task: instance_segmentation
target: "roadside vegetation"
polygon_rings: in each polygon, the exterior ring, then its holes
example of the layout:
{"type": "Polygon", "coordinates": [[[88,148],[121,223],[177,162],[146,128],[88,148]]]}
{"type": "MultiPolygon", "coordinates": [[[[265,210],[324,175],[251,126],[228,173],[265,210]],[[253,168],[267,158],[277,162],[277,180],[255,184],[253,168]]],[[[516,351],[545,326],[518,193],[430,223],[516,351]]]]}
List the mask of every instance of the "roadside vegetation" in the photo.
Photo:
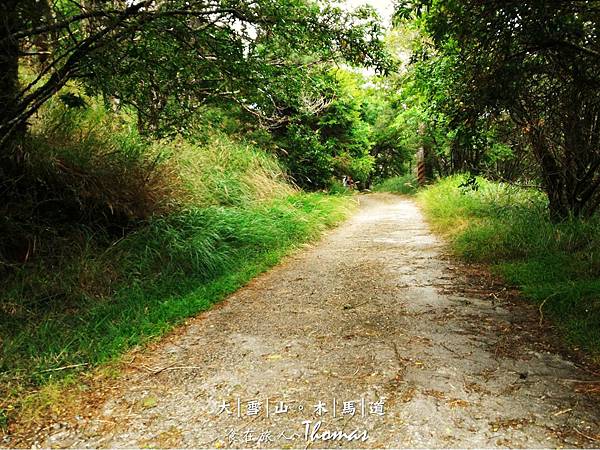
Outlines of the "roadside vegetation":
{"type": "Polygon", "coordinates": [[[510,284],[519,287],[525,296],[540,306],[541,318],[557,325],[571,347],[586,351],[593,356],[596,361],[600,361],[600,218],[596,216],[588,220],[572,219],[557,224],[550,220],[545,196],[539,190],[516,187],[506,183],[491,182],[479,177],[472,186],[464,187],[466,177],[458,175],[443,179],[420,192],[417,197],[434,229],[449,238],[452,248],[458,256],[468,261],[488,264],[510,284]]]}
{"type": "MultiPolygon", "coordinates": [[[[431,185],[417,195],[435,229],[448,236],[457,255],[470,261],[487,263],[509,283],[519,287],[527,297],[538,304],[545,324],[556,323],[569,343],[598,359],[600,352],[600,306],[599,299],[600,191],[599,62],[600,40],[598,30],[600,2],[476,1],[451,2],[426,0],[397,2],[395,29],[386,37],[393,54],[410,55],[401,69],[387,78],[391,91],[388,130],[395,132],[393,140],[413,156],[421,149],[431,185]]],[[[394,178],[375,188],[402,193],[409,192],[402,178],[394,178]]]]}
{"type": "Polygon", "coordinates": [[[457,174],[438,179],[428,186],[419,189],[413,176],[409,175],[387,179],[375,186],[374,191],[415,196],[435,232],[447,238],[454,254],[465,261],[486,264],[509,285],[517,287],[527,299],[539,306],[541,324],[545,327],[556,327],[571,349],[589,354],[596,363],[600,363],[600,216],[596,215],[588,219],[574,218],[555,223],[548,212],[548,199],[540,189],[515,186],[514,184],[489,180],[467,174],[457,174]]]}
{"type": "Polygon", "coordinates": [[[6,423],[9,411],[19,411],[22,401],[38,387],[72,378],[77,373],[114,360],[128,350],[165,333],[186,318],[202,312],[280,260],[286,253],[342,220],[355,204],[348,196],[303,192],[293,185],[279,161],[251,143],[240,140],[213,127],[196,130],[193,138],[178,137],[153,141],[144,140],[129,122],[129,116],[109,113],[100,104],[75,112],[59,104],[50,104],[40,122],[33,127],[27,145],[45,151],[32,154],[26,174],[32,180],[43,180],[49,197],[41,199],[38,191],[24,192],[19,204],[6,205],[14,214],[3,224],[14,229],[12,249],[5,244],[4,251],[12,256],[12,265],[5,267],[0,297],[2,345],[0,351],[0,417],[6,423]]]}
{"type": "Polygon", "coordinates": [[[0,4],[0,124],[0,426],[4,429],[37,404],[44,390],[77,377],[170,330],[186,318],[202,312],[280,260],[287,253],[342,220],[355,204],[341,180],[345,175],[364,188],[376,174],[373,150],[382,132],[376,114],[389,106],[355,69],[368,67],[382,74],[394,68],[376,12],[368,6],[354,10],[298,0],[283,2],[157,1],[10,1],[0,4]]]}
{"type": "Polygon", "coordinates": [[[417,193],[418,189],[418,181],[413,174],[408,174],[402,176],[394,177],[385,179],[378,183],[374,187],[374,192],[388,192],[403,195],[413,195],[417,193]]]}

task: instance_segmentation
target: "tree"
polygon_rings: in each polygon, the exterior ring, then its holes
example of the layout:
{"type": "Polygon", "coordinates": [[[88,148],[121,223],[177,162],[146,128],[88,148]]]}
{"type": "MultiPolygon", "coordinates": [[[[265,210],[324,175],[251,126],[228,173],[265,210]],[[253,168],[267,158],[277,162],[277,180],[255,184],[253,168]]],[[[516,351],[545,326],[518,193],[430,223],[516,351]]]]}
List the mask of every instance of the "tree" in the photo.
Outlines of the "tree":
{"type": "MultiPolygon", "coordinates": [[[[415,107],[408,107],[409,99],[406,90],[398,89],[395,82],[390,84],[381,79],[373,88],[369,89],[363,109],[366,120],[372,125],[373,133],[373,145],[370,152],[373,156],[375,161],[375,169],[372,178],[380,180],[405,174],[409,169],[409,163],[423,144],[423,138],[414,130],[418,129],[423,118],[421,112],[415,107]]],[[[395,80],[406,88],[406,79],[395,80]]]]}
{"type": "MultiPolygon", "coordinates": [[[[452,61],[452,75],[447,81],[446,112],[454,123],[472,129],[476,124],[507,116],[514,122],[516,130],[527,140],[539,166],[542,185],[548,197],[551,216],[557,221],[572,216],[592,216],[600,206],[600,29],[600,1],[567,0],[562,2],[501,0],[480,1],[474,0],[456,1],[422,0],[401,3],[398,11],[400,18],[415,14],[431,39],[436,54],[452,61]]],[[[430,58],[433,54],[425,52],[422,59],[430,58]]]]}
{"type": "Polygon", "coordinates": [[[18,114],[19,78],[18,80],[19,58],[19,41],[16,39],[11,39],[12,30],[16,29],[20,22],[19,17],[18,0],[8,0],[0,2],[0,67],[2,67],[0,74],[0,120],[1,126],[5,129],[12,126],[11,133],[16,133],[19,131],[17,126],[9,125],[9,121],[18,114]]]}
{"type": "Polygon", "coordinates": [[[327,66],[317,66],[311,72],[311,98],[307,99],[300,90],[300,97],[290,96],[278,99],[276,103],[282,105],[281,112],[286,114],[272,131],[280,149],[281,158],[285,161],[296,183],[306,188],[320,188],[328,186],[331,182],[332,177],[341,178],[349,175],[362,186],[366,186],[373,168],[374,161],[369,152],[372,146],[371,136],[372,132],[370,124],[363,118],[363,100],[362,78],[357,74],[340,69],[334,70],[327,66]]]}
{"type": "Polygon", "coordinates": [[[193,109],[208,99],[232,98],[258,114],[269,113],[269,88],[274,76],[283,73],[289,78],[301,76],[300,66],[318,61],[342,59],[352,64],[372,65],[385,70],[384,50],[379,38],[380,30],[374,11],[362,8],[351,14],[327,4],[323,5],[307,0],[139,0],[126,2],[119,0],[93,0],[80,3],[61,0],[52,3],[50,13],[40,17],[38,0],[1,0],[0,63],[7,69],[0,78],[0,147],[3,153],[26,128],[27,120],[49,99],[71,80],[80,80],[92,92],[114,97],[137,108],[142,126],[154,131],[170,109],[180,112],[193,109]],[[20,87],[17,68],[42,52],[48,57],[29,83],[20,87]],[[286,57],[297,54],[300,48],[305,61],[286,57]]]}

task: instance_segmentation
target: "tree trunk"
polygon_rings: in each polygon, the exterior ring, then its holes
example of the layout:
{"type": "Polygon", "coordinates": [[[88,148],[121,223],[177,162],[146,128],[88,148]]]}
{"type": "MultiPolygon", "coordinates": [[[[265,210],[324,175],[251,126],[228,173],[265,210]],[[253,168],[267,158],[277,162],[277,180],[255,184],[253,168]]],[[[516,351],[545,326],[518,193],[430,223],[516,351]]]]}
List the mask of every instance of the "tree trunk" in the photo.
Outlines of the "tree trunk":
{"type": "Polygon", "coordinates": [[[19,21],[17,11],[18,1],[10,0],[0,0],[0,115],[0,139],[3,143],[0,148],[0,157],[4,158],[14,148],[14,144],[25,131],[25,125],[15,127],[9,124],[14,117],[18,108],[19,90],[18,68],[19,64],[19,42],[10,38],[11,33],[18,25],[19,21]]]}
{"type": "MultiPolygon", "coordinates": [[[[37,35],[33,40],[38,53],[38,61],[41,68],[43,68],[49,58],[51,47],[51,41],[55,41],[54,33],[49,32],[37,35]]],[[[51,6],[47,0],[39,0],[36,2],[37,8],[36,15],[34,19],[34,25],[41,26],[44,24],[54,24],[54,19],[51,6]]]]}
{"type": "Polygon", "coordinates": [[[571,218],[588,218],[596,213],[600,204],[600,133],[597,125],[600,109],[596,102],[586,102],[586,96],[575,92],[565,111],[553,125],[539,124],[538,129],[530,134],[532,148],[541,168],[544,189],[548,197],[550,215],[553,221],[560,221],[571,218]]]}
{"type": "Polygon", "coordinates": [[[567,199],[565,197],[566,185],[560,165],[553,155],[546,138],[542,130],[536,129],[535,131],[531,131],[529,136],[534,155],[540,165],[542,178],[542,187],[548,198],[550,218],[554,222],[559,222],[568,218],[571,214],[567,199]]]}

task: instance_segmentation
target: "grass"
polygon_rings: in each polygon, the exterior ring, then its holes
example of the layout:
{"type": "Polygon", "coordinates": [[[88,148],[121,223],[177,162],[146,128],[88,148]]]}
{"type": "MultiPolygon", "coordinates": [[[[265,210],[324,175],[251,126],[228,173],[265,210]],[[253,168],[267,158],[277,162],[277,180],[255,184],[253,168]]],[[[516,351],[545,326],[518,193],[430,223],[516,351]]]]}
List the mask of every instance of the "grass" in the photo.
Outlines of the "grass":
{"type": "Polygon", "coordinates": [[[242,206],[292,194],[296,189],[291,186],[287,177],[276,158],[257,147],[235,139],[225,134],[213,131],[208,138],[208,142],[199,149],[195,144],[180,138],[156,145],[168,148],[182,181],[190,196],[189,201],[196,205],[209,206],[215,205],[228,206],[242,206]]]}
{"type": "MultiPolygon", "coordinates": [[[[71,370],[51,371],[57,368],[81,364],[87,369],[112,360],[131,348],[163,334],[185,319],[207,309],[257,275],[275,264],[294,247],[318,236],[323,230],[336,224],[346,216],[348,201],[346,197],[299,193],[252,208],[216,207],[189,210],[168,218],[159,219],[123,240],[102,254],[86,255],[87,268],[92,274],[106,270],[122,273],[119,285],[112,294],[103,299],[82,295],[68,301],[42,307],[14,308],[13,314],[3,316],[0,322],[0,333],[3,337],[1,353],[3,397],[15,403],[25,390],[71,375],[71,370]]],[[[78,270],[67,266],[63,270],[78,270]]],[[[5,410],[10,404],[1,405],[5,410]]]]}
{"type": "Polygon", "coordinates": [[[586,221],[572,220],[555,225],[548,218],[545,197],[536,190],[519,188],[501,183],[493,183],[479,178],[479,190],[463,189],[457,187],[465,180],[460,175],[444,179],[419,193],[417,197],[434,229],[448,237],[456,254],[468,261],[487,263],[508,282],[520,288],[526,297],[542,307],[544,316],[553,319],[570,345],[588,352],[597,362],[600,358],[600,217],[586,221]]]}
{"type": "Polygon", "coordinates": [[[386,179],[374,186],[374,192],[387,192],[405,195],[415,195],[418,189],[418,183],[416,178],[411,174],[386,179]]]}
{"type": "Polygon", "coordinates": [[[0,275],[3,283],[0,292],[0,429],[37,411],[48,411],[64,402],[67,389],[81,376],[95,367],[107,367],[130,349],[163,335],[188,318],[204,311],[276,263],[298,245],[310,241],[345,218],[354,204],[347,195],[306,194],[290,184],[277,159],[255,146],[215,130],[204,130],[199,139],[177,137],[169,140],[149,141],[138,135],[127,116],[117,116],[94,104],[82,111],[70,111],[59,105],[51,105],[33,127],[27,143],[29,161],[19,185],[12,187],[20,199],[6,204],[0,228],[5,239],[0,241],[0,275]]]}

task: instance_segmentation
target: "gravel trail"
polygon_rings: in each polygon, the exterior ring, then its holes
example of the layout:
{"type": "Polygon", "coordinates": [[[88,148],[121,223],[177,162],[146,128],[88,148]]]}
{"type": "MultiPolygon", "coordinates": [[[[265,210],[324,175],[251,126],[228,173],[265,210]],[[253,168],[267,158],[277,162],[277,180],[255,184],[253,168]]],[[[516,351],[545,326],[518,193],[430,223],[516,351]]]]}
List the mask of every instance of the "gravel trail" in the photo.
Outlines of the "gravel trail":
{"type": "Polygon", "coordinates": [[[136,356],[113,386],[103,386],[105,399],[85,408],[87,393],[82,393],[81,414],[74,410],[64,422],[51,424],[29,437],[28,444],[55,447],[256,447],[311,448],[334,447],[598,447],[600,409],[588,382],[595,378],[564,358],[531,331],[539,326],[537,318],[531,319],[531,306],[520,306],[491,291],[475,292],[463,276],[464,268],[444,254],[443,243],[433,236],[413,201],[384,193],[359,197],[361,205],[355,216],[315,245],[299,251],[207,313],[202,314],[143,353],[136,356]]]}

